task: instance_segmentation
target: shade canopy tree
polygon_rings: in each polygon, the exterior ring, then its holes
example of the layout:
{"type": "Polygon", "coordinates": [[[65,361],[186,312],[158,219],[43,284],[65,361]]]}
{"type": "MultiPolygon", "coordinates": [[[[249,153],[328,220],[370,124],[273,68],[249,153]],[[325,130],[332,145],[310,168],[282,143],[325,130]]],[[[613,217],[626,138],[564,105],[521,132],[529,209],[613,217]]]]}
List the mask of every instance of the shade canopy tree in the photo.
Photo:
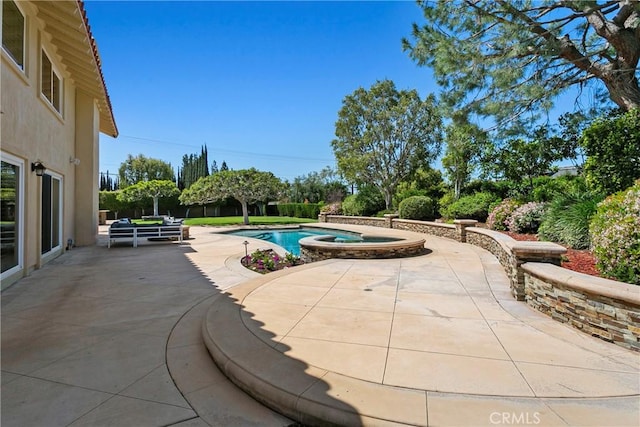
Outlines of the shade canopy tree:
{"type": "Polygon", "coordinates": [[[497,125],[508,122],[515,124],[533,111],[540,112],[549,109],[557,96],[570,87],[592,88],[626,111],[640,106],[640,89],[638,79],[638,64],[640,56],[640,0],[586,0],[582,1],[546,0],[434,0],[417,2],[423,11],[426,22],[422,25],[414,24],[411,40],[403,39],[403,47],[418,64],[431,67],[442,92],[443,103],[460,113],[475,113],[482,117],[495,117],[497,125]]]}
{"type": "Polygon", "coordinates": [[[190,187],[182,192],[180,200],[184,205],[205,204],[234,197],[242,206],[244,224],[249,225],[248,210],[248,205],[252,203],[263,202],[280,199],[284,188],[283,182],[272,173],[261,171],[252,168],[243,170],[222,170],[214,174],[201,178],[190,187]]]}
{"type": "Polygon", "coordinates": [[[337,162],[338,172],[349,181],[359,185],[366,184],[375,185],[384,196],[386,209],[390,208],[393,196],[400,182],[408,178],[422,166],[426,166],[437,157],[440,151],[441,118],[436,107],[435,99],[431,95],[422,100],[416,90],[398,90],[390,79],[376,82],[369,90],[359,88],[344,98],[335,127],[336,138],[331,143],[337,162]]]}
{"type": "Polygon", "coordinates": [[[133,157],[130,153],[121,165],[119,169],[119,184],[122,189],[142,181],[162,180],[175,181],[175,177],[173,169],[170,163],[165,162],[159,159],[149,158],[141,154],[133,157]]]}
{"type": "Polygon", "coordinates": [[[141,181],[127,187],[119,192],[117,197],[120,201],[129,202],[133,202],[151,198],[153,201],[153,215],[158,217],[158,199],[162,197],[169,197],[178,195],[180,192],[175,183],[169,180],[152,180],[150,181],[141,181]]]}
{"type": "Polygon", "coordinates": [[[289,184],[288,195],[291,202],[298,203],[308,202],[313,203],[317,203],[323,201],[329,203],[341,201],[348,192],[346,186],[341,181],[334,170],[330,167],[326,167],[319,172],[310,172],[309,174],[296,177],[293,182],[289,184]]]}
{"type": "Polygon", "coordinates": [[[483,153],[481,163],[486,172],[498,176],[516,183],[525,182],[528,194],[534,190],[534,178],[548,174],[552,169],[554,163],[563,159],[562,144],[557,142],[558,137],[550,134],[546,127],[539,127],[527,138],[514,138],[507,140],[505,144],[499,147],[491,146],[483,153]]]}

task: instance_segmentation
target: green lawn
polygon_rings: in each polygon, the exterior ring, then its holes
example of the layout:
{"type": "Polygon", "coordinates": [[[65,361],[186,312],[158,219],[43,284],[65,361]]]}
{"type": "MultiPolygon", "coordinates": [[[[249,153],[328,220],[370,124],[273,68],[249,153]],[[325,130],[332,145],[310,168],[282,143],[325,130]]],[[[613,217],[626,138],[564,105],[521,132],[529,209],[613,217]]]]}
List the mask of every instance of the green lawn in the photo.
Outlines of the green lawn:
{"type": "MultiPolygon", "coordinates": [[[[249,221],[251,225],[280,225],[306,223],[317,222],[317,219],[272,216],[250,216],[249,221]]],[[[191,218],[184,219],[184,225],[206,225],[213,226],[236,225],[243,225],[243,216],[234,216],[232,217],[213,217],[191,218]]]]}

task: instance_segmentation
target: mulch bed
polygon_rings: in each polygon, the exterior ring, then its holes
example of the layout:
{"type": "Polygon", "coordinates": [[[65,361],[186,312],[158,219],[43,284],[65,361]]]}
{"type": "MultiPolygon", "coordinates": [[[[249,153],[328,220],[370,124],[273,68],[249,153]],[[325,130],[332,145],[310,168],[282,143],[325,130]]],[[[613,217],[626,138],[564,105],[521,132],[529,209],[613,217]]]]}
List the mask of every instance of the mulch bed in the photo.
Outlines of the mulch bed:
{"type": "MultiPolygon", "coordinates": [[[[562,267],[578,272],[588,274],[593,276],[602,277],[595,266],[596,263],[595,258],[589,250],[578,250],[567,248],[567,252],[563,258],[562,267]]],[[[537,235],[533,234],[520,234],[503,231],[503,233],[508,235],[515,240],[522,241],[538,241],[537,235]]]]}

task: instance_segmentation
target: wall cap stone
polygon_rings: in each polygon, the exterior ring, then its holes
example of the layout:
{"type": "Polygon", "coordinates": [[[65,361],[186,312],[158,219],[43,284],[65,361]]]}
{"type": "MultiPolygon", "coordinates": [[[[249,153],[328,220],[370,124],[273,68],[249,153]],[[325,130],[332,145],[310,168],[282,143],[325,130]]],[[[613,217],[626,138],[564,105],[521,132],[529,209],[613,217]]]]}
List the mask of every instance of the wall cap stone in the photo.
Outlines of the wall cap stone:
{"type": "Polygon", "coordinates": [[[545,281],[579,291],[593,295],[599,295],[632,304],[640,307],[640,286],[631,284],[593,276],[566,269],[552,264],[546,263],[528,262],[521,266],[523,270],[545,281]]]}
{"type": "Polygon", "coordinates": [[[520,257],[527,254],[538,254],[561,255],[566,253],[567,249],[562,246],[555,243],[549,242],[524,242],[518,241],[514,244],[513,244],[511,249],[514,254],[520,257]]]}
{"type": "Polygon", "coordinates": [[[414,224],[423,225],[433,227],[445,228],[455,230],[455,225],[451,224],[433,222],[429,221],[414,220],[406,219],[397,219],[393,222],[396,222],[414,224]]]}
{"type": "Polygon", "coordinates": [[[452,222],[454,222],[454,224],[467,225],[475,225],[479,222],[477,220],[465,219],[456,219],[452,222]]]}

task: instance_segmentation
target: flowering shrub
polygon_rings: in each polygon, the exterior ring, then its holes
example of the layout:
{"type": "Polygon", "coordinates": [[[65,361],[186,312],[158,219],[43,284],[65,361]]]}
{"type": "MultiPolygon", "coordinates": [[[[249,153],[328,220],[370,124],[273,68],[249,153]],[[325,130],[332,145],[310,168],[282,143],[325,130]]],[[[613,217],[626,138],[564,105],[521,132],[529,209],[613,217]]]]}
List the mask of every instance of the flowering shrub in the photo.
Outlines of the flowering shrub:
{"type": "Polygon", "coordinates": [[[517,233],[536,233],[543,219],[544,214],[546,210],[546,204],[539,202],[529,202],[515,209],[507,221],[507,226],[509,231],[517,233]]]}
{"type": "Polygon", "coordinates": [[[302,263],[300,258],[288,252],[284,258],[280,256],[274,251],[270,249],[266,250],[256,250],[250,255],[243,258],[243,264],[248,268],[252,270],[263,274],[297,265],[302,263]]]}
{"type": "Polygon", "coordinates": [[[496,206],[492,210],[489,215],[486,223],[489,229],[498,230],[507,230],[507,221],[511,218],[512,213],[522,204],[514,200],[507,198],[505,199],[496,206]]]}
{"type": "Polygon", "coordinates": [[[593,216],[590,226],[590,232],[593,252],[596,259],[596,266],[605,276],[633,284],[640,285],[640,180],[637,180],[634,185],[627,190],[610,196],[598,205],[597,213],[593,216]]]}

